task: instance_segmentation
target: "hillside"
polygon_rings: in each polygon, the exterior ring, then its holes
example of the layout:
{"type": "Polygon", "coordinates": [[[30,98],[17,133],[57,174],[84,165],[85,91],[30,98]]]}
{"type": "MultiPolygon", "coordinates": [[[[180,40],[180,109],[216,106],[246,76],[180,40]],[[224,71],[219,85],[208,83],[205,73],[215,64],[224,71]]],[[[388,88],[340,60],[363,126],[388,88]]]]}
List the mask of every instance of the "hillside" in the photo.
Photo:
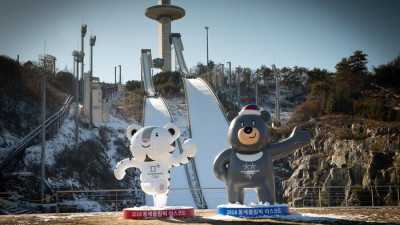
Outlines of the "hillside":
{"type": "MultiPolygon", "coordinates": [[[[398,194],[396,190],[400,182],[400,57],[369,72],[366,67],[367,55],[360,51],[355,51],[353,55],[343,59],[337,65],[335,74],[315,68],[311,70],[299,67],[278,69],[281,79],[281,110],[285,113],[289,112],[290,119],[281,126],[271,130],[272,140],[275,142],[289,136],[294,126],[299,126],[309,131],[312,136],[311,144],[282,159],[275,161],[277,201],[302,204],[306,202],[307,206],[317,206],[317,204],[342,206],[347,205],[395,205],[398,194]],[[318,194],[324,197],[321,203],[318,199],[318,194]],[[350,186],[332,189],[331,186],[350,186]]],[[[237,98],[237,84],[223,86],[218,68],[211,73],[205,73],[201,75],[208,80],[224,103],[225,108],[239,108],[243,105],[255,101],[255,83],[258,83],[260,105],[274,114],[275,102],[274,81],[271,77],[272,69],[262,67],[256,71],[238,67],[233,77],[241,74],[240,87],[241,100],[237,98]]]]}
{"type": "Polygon", "coordinates": [[[48,118],[60,109],[69,94],[71,94],[73,89],[73,75],[67,72],[60,72],[55,75],[42,71],[38,65],[29,61],[22,65],[18,62],[5,56],[0,56],[0,106],[0,126],[1,130],[0,135],[0,149],[14,145],[16,141],[26,135],[40,124],[41,94],[41,77],[46,76],[47,83],[46,88],[46,118],[48,118]]]}
{"type": "MultiPolygon", "coordinates": [[[[138,171],[134,170],[128,171],[134,179],[116,182],[113,173],[113,169],[117,161],[130,156],[128,141],[125,136],[125,130],[128,125],[125,119],[118,118],[124,114],[124,105],[117,104],[109,123],[96,123],[90,132],[87,128],[87,123],[83,117],[79,124],[79,149],[74,149],[74,139],[75,125],[72,105],[69,115],[55,135],[46,135],[46,157],[45,161],[46,187],[45,194],[51,196],[61,190],[124,189],[138,187],[137,179],[138,171]]],[[[40,124],[40,77],[45,75],[47,80],[46,91],[46,112],[47,118],[59,110],[68,95],[72,93],[74,77],[68,72],[59,72],[55,75],[43,73],[35,63],[28,62],[22,65],[14,60],[1,56],[0,61],[0,78],[4,85],[0,89],[1,93],[0,102],[3,106],[0,110],[0,144],[0,154],[6,152],[8,148],[12,146],[40,124]]],[[[48,211],[53,205],[46,206],[39,204],[41,145],[37,139],[32,146],[26,148],[24,152],[10,161],[0,174],[0,192],[17,192],[24,201],[20,201],[20,207],[30,208],[34,211],[48,211]]],[[[49,202],[54,202],[56,198],[51,198],[49,202]]],[[[144,201],[139,195],[138,201],[144,201]]],[[[135,202],[135,204],[143,204],[143,202],[135,202]]],[[[135,120],[130,116],[129,121],[135,120]]],[[[80,206],[82,210],[86,206],[80,206]]]]}
{"type": "MultiPolygon", "coordinates": [[[[371,195],[375,195],[374,205],[394,205],[396,200],[396,189],[391,188],[380,191],[379,186],[394,186],[400,184],[400,112],[400,62],[399,58],[370,72],[363,67],[354,67],[353,55],[338,64],[338,72],[332,73],[318,69],[310,70],[298,67],[278,69],[281,79],[281,111],[283,115],[282,126],[270,130],[273,142],[286,138],[296,124],[312,134],[311,144],[282,159],[275,161],[277,200],[281,202],[301,202],[308,197],[311,191],[302,187],[314,187],[324,192],[324,205],[371,205],[371,195]],[[328,186],[347,186],[356,187],[344,190],[344,197],[336,197],[328,196],[328,186]]],[[[134,83],[136,94],[125,93],[118,102],[113,104],[112,115],[109,123],[96,123],[94,129],[89,132],[84,121],[79,123],[79,148],[74,150],[74,122],[72,116],[68,117],[58,133],[46,142],[46,181],[47,187],[46,194],[52,195],[59,190],[121,189],[139,187],[138,170],[127,171],[133,179],[116,182],[112,171],[117,161],[130,156],[129,143],[124,134],[129,122],[141,121],[141,92],[136,89],[140,86],[134,83]]],[[[0,61],[6,66],[0,67],[1,79],[6,85],[1,87],[2,96],[0,100],[6,107],[2,107],[0,111],[1,142],[0,151],[10,146],[38,125],[40,98],[38,92],[40,86],[38,82],[40,74],[37,67],[33,63],[20,64],[3,56],[0,61]],[[21,93],[15,87],[25,90],[21,93]],[[36,77],[34,81],[29,78],[36,77]]],[[[260,78],[254,79],[256,72],[245,68],[238,69],[239,73],[232,75],[240,77],[240,99],[237,98],[237,87],[229,83],[229,77],[223,77],[216,68],[210,72],[198,75],[209,82],[224,105],[225,111],[232,109],[239,109],[245,104],[256,102],[254,85],[258,82],[259,104],[275,116],[275,83],[272,70],[262,66],[258,71],[260,78]]],[[[27,200],[38,200],[39,190],[40,145],[35,145],[26,149],[25,153],[16,158],[1,174],[0,191],[16,191],[27,200]]],[[[157,91],[166,97],[174,118],[179,123],[186,120],[184,96],[179,88],[179,73],[156,75],[157,91]]],[[[59,84],[70,81],[72,75],[62,72],[53,77],[48,74],[48,115],[54,113],[72,90],[71,86],[59,84]]],[[[108,210],[113,206],[94,203],[94,207],[78,206],[78,210],[108,210]]],[[[34,205],[24,202],[29,206],[41,211],[52,211],[40,204],[34,205]]],[[[137,200],[128,204],[143,204],[143,199],[141,195],[137,200]]]]}

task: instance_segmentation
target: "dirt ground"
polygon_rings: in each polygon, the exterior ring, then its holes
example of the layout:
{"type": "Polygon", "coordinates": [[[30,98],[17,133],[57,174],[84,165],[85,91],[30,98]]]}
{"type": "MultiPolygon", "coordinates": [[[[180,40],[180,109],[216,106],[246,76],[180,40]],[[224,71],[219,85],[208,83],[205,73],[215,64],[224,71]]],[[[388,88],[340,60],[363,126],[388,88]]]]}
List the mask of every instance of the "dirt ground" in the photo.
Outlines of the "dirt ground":
{"type": "Polygon", "coordinates": [[[216,215],[216,210],[195,210],[195,216],[191,218],[179,219],[138,220],[123,219],[122,212],[96,212],[92,213],[56,214],[34,214],[12,215],[0,215],[0,224],[4,225],[15,224],[19,225],[32,224],[54,224],[58,225],[77,224],[105,224],[110,225],[114,224],[123,225],[129,225],[133,224],[137,225],[156,224],[154,225],[175,224],[216,224],[220,225],[225,224],[300,224],[400,224],[400,208],[388,208],[382,209],[368,208],[352,209],[318,208],[298,208],[290,210],[291,215],[277,218],[250,219],[234,218],[216,215]]]}

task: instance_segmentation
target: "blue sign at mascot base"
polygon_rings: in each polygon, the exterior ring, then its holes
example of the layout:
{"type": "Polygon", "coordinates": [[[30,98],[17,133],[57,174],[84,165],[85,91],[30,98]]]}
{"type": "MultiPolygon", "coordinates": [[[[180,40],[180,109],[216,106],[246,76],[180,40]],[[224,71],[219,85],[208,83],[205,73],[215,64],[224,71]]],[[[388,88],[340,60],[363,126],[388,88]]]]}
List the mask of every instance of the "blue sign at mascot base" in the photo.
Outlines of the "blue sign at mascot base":
{"type": "Polygon", "coordinates": [[[242,205],[232,204],[228,204],[226,205],[222,205],[218,206],[217,210],[217,214],[236,217],[245,218],[261,218],[275,216],[282,216],[289,215],[289,209],[288,205],[283,204],[269,205],[242,205]]]}

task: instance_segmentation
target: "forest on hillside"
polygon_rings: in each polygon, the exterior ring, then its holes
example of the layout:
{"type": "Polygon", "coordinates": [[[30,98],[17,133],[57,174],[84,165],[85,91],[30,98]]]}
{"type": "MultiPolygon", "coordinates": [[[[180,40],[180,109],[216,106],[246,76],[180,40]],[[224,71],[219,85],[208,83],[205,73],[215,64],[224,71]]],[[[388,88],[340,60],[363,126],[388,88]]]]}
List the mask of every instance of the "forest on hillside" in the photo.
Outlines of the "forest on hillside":
{"type": "Polygon", "coordinates": [[[74,89],[74,77],[71,73],[62,71],[54,74],[44,70],[37,63],[30,61],[22,64],[17,61],[6,56],[0,56],[0,103],[2,106],[0,109],[0,128],[14,133],[18,135],[25,135],[31,131],[39,124],[41,99],[41,78],[46,75],[46,113],[47,117],[58,111],[65,101],[68,95],[72,94],[74,89]]]}
{"type": "MultiPolygon", "coordinates": [[[[199,62],[193,69],[195,75],[204,79],[211,85],[224,105],[226,111],[237,109],[242,105],[256,102],[256,88],[260,97],[268,95],[275,95],[276,76],[279,77],[281,92],[290,90],[291,94],[285,98],[289,101],[293,101],[305,95],[309,96],[297,106],[292,119],[299,122],[308,120],[319,115],[343,114],[381,121],[400,121],[400,55],[386,64],[377,67],[373,67],[372,72],[368,70],[367,65],[368,61],[367,56],[363,51],[357,50],[352,55],[343,58],[335,65],[336,72],[329,72],[325,69],[316,68],[310,69],[303,67],[296,66],[292,68],[288,67],[274,68],[263,65],[259,68],[255,69],[240,66],[228,71],[227,67],[210,61],[208,67],[199,62]],[[237,98],[240,91],[240,99],[237,98]]],[[[180,77],[178,73],[159,73],[154,76],[153,81],[156,89],[165,96],[172,95],[180,90],[180,77]]],[[[128,81],[126,87],[128,91],[140,92],[141,88],[140,81],[128,81]]],[[[259,104],[263,105],[262,99],[259,104]]]]}

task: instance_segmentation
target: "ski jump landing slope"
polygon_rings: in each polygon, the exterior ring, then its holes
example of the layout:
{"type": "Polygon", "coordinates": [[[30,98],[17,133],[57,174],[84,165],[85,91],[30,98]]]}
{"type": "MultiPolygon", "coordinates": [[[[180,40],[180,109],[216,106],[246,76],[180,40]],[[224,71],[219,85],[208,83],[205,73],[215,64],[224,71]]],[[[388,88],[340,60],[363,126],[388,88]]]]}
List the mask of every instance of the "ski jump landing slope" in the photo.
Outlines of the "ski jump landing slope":
{"type": "MultiPolygon", "coordinates": [[[[141,53],[142,76],[143,76],[145,84],[145,89],[147,96],[144,101],[143,126],[159,126],[163,127],[168,123],[174,122],[173,121],[171,114],[165,102],[161,97],[157,97],[153,86],[151,74],[151,66],[152,64],[151,51],[147,49],[143,49],[141,53]]],[[[170,188],[185,188],[185,190],[178,193],[181,195],[186,197],[181,198],[177,197],[170,190],[167,205],[171,206],[175,205],[186,206],[191,206],[195,205],[190,191],[184,168],[184,166],[180,166],[176,167],[170,169],[171,177],[170,188]]],[[[152,207],[153,203],[152,196],[146,195],[146,204],[152,207]]],[[[180,154],[180,145],[176,145],[176,150],[174,154],[180,154]]]]}
{"type": "Polygon", "coordinates": [[[218,205],[226,203],[226,197],[225,184],[217,179],[213,172],[213,163],[214,159],[220,151],[228,148],[227,136],[228,124],[225,118],[225,114],[219,104],[218,100],[212,90],[206,82],[199,78],[189,79],[190,75],[187,69],[183,54],[183,46],[180,33],[172,33],[171,38],[174,48],[176,57],[185,88],[187,105],[189,130],[192,138],[197,144],[197,152],[195,158],[197,174],[204,198],[208,208],[217,208],[218,205]]]}
{"type": "Polygon", "coordinates": [[[198,78],[194,79],[185,79],[186,92],[190,124],[191,136],[193,140],[197,142],[197,153],[195,157],[196,162],[197,172],[203,192],[205,200],[209,208],[215,208],[221,204],[226,204],[226,191],[221,188],[225,188],[225,184],[216,178],[213,172],[213,162],[216,156],[223,150],[229,147],[227,140],[228,124],[215,96],[210,87],[201,79],[198,78]],[[219,188],[221,189],[212,189],[214,188],[219,188]]]}
{"type": "MultiPolygon", "coordinates": [[[[190,121],[191,138],[196,141],[197,145],[196,163],[197,173],[207,206],[211,209],[215,208],[219,205],[227,203],[226,190],[221,188],[225,188],[226,184],[215,177],[213,170],[213,163],[216,156],[223,150],[229,147],[227,136],[229,126],[225,118],[225,115],[215,94],[212,90],[208,83],[200,78],[194,79],[185,79],[186,91],[190,121]]],[[[253,189],[245,192],[245,204],[252,202],[257,202],[257,197],[253,189]]]]}
{"type": "MultiPolygon", "coordinates": [[[[216,95],[207,82],[200,78],[191,78],[184,59],[183,52],[183,45],[181,40],[181,36],[178,32],[171,35],[171,39],[174,46],[176,57],[181,75],[184,80],[184,84],[186,93],[186,98],[188,110],[189,126],[191,137],[197,144],[197,153],[195,157],[196,163],[197,174],[208,208],[215,208],[219,205],[227,203],[225,186],[227,185],[215,177],[213,170],[213,162],[216,156],[223,150],[229,147],[227,137],[229,125],[225,118],[225,113],[216,95]]],[[[245,199],[245,203],[253,202],[257,202],[257,198],[254,191],[251,193],[246,193],[245,199]]]]}

